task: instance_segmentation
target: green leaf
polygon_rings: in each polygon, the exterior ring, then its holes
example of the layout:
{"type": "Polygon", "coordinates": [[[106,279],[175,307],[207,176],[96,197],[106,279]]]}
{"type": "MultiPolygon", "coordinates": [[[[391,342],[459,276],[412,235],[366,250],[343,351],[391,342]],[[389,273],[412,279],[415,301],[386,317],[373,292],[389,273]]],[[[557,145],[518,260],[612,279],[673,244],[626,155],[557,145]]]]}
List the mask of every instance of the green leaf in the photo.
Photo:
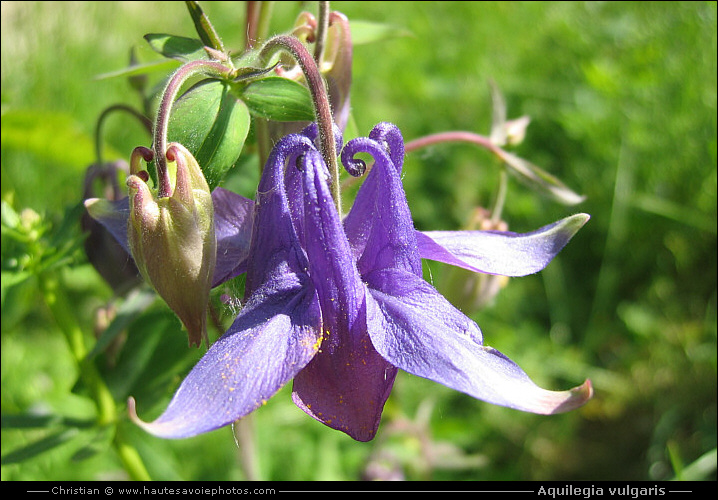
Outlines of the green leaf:
{"type": "Polygon", "coordinates": [[[117,77],[129,77],[147,74],[156,71],[164,71],[175,68],[178,64],[174,59],[166,59],[148,63],[132,65],[122,69],[98,75],[94,78],[97,80],[107,79],[117,77]]]}
{"type": "Polygon", "coordinates": [[[130,395],[143,402],[144,408],[149,402],[163,404],[163,398],[170,395],[178,382],[177,375],[185,372],[198,361],[203,353],[198,349],[188,349],[187,336],[180,331],[180,323],[168,308],[158,308],[144,314],[141,321],[136,321],[129,325],[127,339],[116,359],[113,368],[102,367],[103,376],[116,400],[125,400],[130,395]]]}
{"type": "Polygon", "coordinates": [[[13,286],[23,282],[34,275],[32,272],[26,271],[22,271],[9,271],[11,272],[2,271],[1,275],[2,279],[1,290],[2,288],[2,296],[4,297],[6,290],[13,286]]]}
{"type": "Polygon", "coordinates": [[[272,66],[259,68],[250,66],[237,68],[233,73],[233,82],[240,82],[248,83],[252,80],[257,80],[274,71],[279,64],[278,62],[272,66]]]}
{"type": "Polygon", "coordinates": [[[379,23],[366,21],[350,20],[350,25],[352,41],[352,45],[357,46],[391,39],[401,37],[412,36],[411,32],[405,28],[379,23]]]}
{"type": "Polygon", "coordinates": [[[168,129],[168,140],[181,143],[191,152],[200,165],[211,190],[217,186],[240,155],[249,130],[250,116],[246,105],[230,92],[229,83],[213,80],[204,80],[191,88],[175,102],[168,129]]]}
{"type": "Polygon", "coordinates": [[[20,224],[20,217],[11,205],[4,200],[0,201],[0,218],[3,227],[13,228],[11,229],[17,228],[20,224]]]}
{"type": "Polygon", "coordinates": [[[0,418],[0,426],[3,430],[18,429],[41,428],[47,428],[59,426],[81,428],[88,428],[94,426],[94,420],[90,419],[79,419],[53,414],[29,414],[3,414],[0,418]]]}
{"type": "MultiPolygon", "coordinates": [[[[714,448],[707,452],[690,464],[683,468],[680,479],[686,481],[705,481],[710,480],[711,476],[715,476],[716,468],[716,461],[718,454],[717,448],[714,448]]],[[[676,474],[676,480],[679,479],[678,474],[676,474]]]]}
{"type": "Polygon", "coordinates": [[[184,62],[189,61],[205,59],[210,59],[204,49],[205,45],[202,41],[196,39],[165,34],[148,34],[144,36],[152,49],[168,58],[179,60],[184,62]]]}
{"type": "Polygon", "coordinates": [[[249,83],[241,92],[242,98],[253,114],[265,118],[276,121],[310,121],[314,119],[314,109],[310,93],[308,89],[295,81],[280,77],[269,77],[249,83]]]}
{"type": "Polygon", "coordinates": [[[224,48],[220,38],[209,19],[202,9],[196,1],[186,1],[185,3],[192,18],[197,32],[204,44],[217,50],[224,52],[224,48]]]}
{"type": "Polygon", "coordinates": [[[645,193],[634,193],[631,200],[631,204],[637,208],[646,212],[664,217],[671,220],[714,234],[716,233],[716,224],[714,216],[709,216],[683,204],[679,204],[656,195],[645,193]]]}
{"type": "Polygon", "coordinates": [[[92,359],[107,348],[117,336],[127,329],[128,326],[150,306],[156,296],[155,292],[148,289],[139,289],[132,292],[119,306],[115,317],[105,330],[101,333],[93,349],[87,356],[88,359],[92,359]]]}
{"type": "Polygon", "coordinates": [[[77,428],[70,428],[56,432],[13,451],[8,453],[2,457],[2,465],[6,465],[20,463],[51,450],[63,444],[77,436],[79,432],[77,428]]]}

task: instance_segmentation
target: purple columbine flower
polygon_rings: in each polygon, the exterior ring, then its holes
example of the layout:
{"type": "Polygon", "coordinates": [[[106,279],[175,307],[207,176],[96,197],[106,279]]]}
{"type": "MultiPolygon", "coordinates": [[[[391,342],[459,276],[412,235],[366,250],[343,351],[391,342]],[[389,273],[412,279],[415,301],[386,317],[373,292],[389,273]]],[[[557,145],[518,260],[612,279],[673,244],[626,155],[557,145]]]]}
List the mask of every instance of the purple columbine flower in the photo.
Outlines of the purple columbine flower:
{"type": "Polygon", "coordinates": [[[580,213],[529,234],[471,231],[421,233],[415,230],[400,178],[404,153],[402,136],[394,125],[383,123],[374,128],[368,138],[353,139],[344,148],[340,158],[350,172],[358,172],[363,164],[354,158],[358,152],[370,153],[376,160],[346,218],[342,222],[331,197],[327,168],[313,142],[316,128],[284,137],[276,144],[265,167],[253,206],[225,191],[223,201],[238,201],[238,216],[230,206],[216,207],[218,241],[250,242],[243,261],[228,265],[218,251],[218,266],[227,277],[246,268],[246,303],[227,333],[215,342],[182,383],[165,412],[155,422],[137,422],[150,433],[167,438],[183,438],[220,428],[252,412],[293,378],[292,400],[310,416],[363,442],[373,439],[398,369],[424,377],[493,404],[546,415],[567,411],[583,405],[592,395],[590,381],[568,391],[554,392],[537,387],[513,361],[484,343],[479,326],[453,306],[422,278],[421,258],[428,258],[482,272],[520,276],[541,270],[589,218],[580,213]],[[253,208],[251,238],[247,241],[246,232],[248,208],[253,208]]]}

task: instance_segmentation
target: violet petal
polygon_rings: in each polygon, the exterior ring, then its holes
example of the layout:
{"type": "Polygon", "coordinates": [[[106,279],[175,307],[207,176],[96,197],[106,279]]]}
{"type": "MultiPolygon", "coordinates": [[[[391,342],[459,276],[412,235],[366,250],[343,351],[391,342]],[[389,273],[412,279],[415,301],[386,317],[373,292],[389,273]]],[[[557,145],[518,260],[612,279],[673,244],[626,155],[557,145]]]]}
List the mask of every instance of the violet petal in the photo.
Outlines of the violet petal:
{"type": "Polygon", "coordinates": [[[130,210],[128,196],[117,200],[109,200],[96,198],[92,198],[85,200],[84,204],[90,216],[105,227],[120,244],[125,251],[131,255],[128,242],[127,233],[130,210]]]}
{"type": "Polygon", "coordinates": [[[246,271],[254,212],[254,201],[217,186],[212,193],[214,208],[214,215],[215,231],[217,239],[217,260],[212,285],[214,287],[246,271]]]}
{"type": "Polygon", "coordinates": [[[308,366],[298,374],[294,381],[293,398],[296,404],[311,416],[331,427],[345,432],[355,439],[365,441],[372,440],[378,427],[383,407],[390,393],[397,370],[375,351],[367,334],[364,304],[366,289],[360,278],[327,184],[327,172],[318,152],[309,152],[303,160],[304,186],[304,227],[311,228],[311,235],[306,235],[305,243],[309,264],[309,274],[317,290],[322,310],[322,331],[324,336],[320,351],[308,366]]]}
{"type": "Polygon", "coordinates": [[[510,232],[488,231],[441,231],[417,232],[420,257],[449,264],[477,272],[510,276],[523,276],[537,272],[545,268],[589,218],[587,214],[577,214],[558,221],[532,232],[520,234],[510,232]]]}
{"type": "Polygon", "coordinates": [[[410,211],[402,185],[399,172],[400,166],[394,162],[403,158],[403,149],[396,147],[395,143],[401,144],[400,135],[396,138],[393,132],[399,134],[395,126],[392,133],[383,130],[381,124],[373,130],[382,130],[382,135],[387,137],[386,145],[369,138],[359,138],[349,141],[342,152],[342,162],[347,163],[357,152],[366,152],[373,155],[375,164],[357,195],[354,206],[345,220],[345,229],[355,255],[360,254],[358,261],[358,268],[362,276],[377,269],[390,268],[406,269],[419,276],[422,272],[421,262],[417,247],[416,236],[410,211]]]}
{"type": "Polygon", "coordinates": [[[164,413],[155,421],[147,423],[135,419],[139,425],[152,434],[164,438],[185,438],[225,426],[258,408],[291,379],[314,357],[318,348],[319,333],[316,327],[320,320],[320,313],[312,287],[299,282],[290,275],[280,275],[277,281],[269,283],[255,295],[257,299],[247,304],[226,334],[216,341],[184,380],[164,413]]]}
{"type": "Polygon", "coordinates": [[[581,406],[592,396],[592,389],[589,381],[568,391],[549,391],[541,388],[531,381],[521,368],[500,352],[477,341],[476,326],[462,313],[451,306],[426,282],[410,273],[393,270],[382,270],[371,276],[370,291],[374,300],[367,300],[368,322],[371,326],[369,332],[373,345],[383,357],[399,368],[412,374],[429,379],[487,402],[524,411],[542,414],[561,413],[581,406]]]}

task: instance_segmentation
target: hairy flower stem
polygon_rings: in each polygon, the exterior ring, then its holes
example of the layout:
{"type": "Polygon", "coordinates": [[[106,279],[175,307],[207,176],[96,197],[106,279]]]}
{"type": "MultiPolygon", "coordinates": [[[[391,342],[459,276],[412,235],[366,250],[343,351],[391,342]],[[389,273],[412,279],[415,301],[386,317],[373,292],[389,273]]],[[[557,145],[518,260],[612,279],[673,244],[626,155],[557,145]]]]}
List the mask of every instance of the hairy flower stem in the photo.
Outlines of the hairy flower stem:
{"type": "Polygon", "coordinates": [[[162,99],[159,106],[155,125],[153,142],[159,187],[158,188],[158,197],[166,197],[171,195],[171,189],[166,157],[167,141],[167,132],[171,109],[177,95],[183,84],[192,76],[201,75],[218,78],[227,78],[231,76],[233,70],[220,63],[201,60],[190,62],[182,66],[173,74],[163,92],[162,99]]]}
{"type": "Polygon", "coordinates": [[[503,162],[499,180],[499,185],[496,198],[491,211],[491,219],[493,223],[499,222],[505,200],[507,186],[506,153],[492,142],[490,138],[470,132],[462,131],[451,131],[425,136],[409,142],[405,144],[405,150],[407,153],[421,148],[440,143],[451,142],[468,142],[479,146],[491,152],[503,162]]]}
{"type": "Polygon", "coordinates": [[[246,1],[245,18],[245,50],[248,51],[254,47],[257,37],[256,33],[258,26],[259,9],[261,1],[246,1]]]}
{"type": "Polygon", "coordinates": [[[129,106],[121,104],[115,104],[102,111],[97,121],[95,131],[95,145],[96,157],[98,165],[102,164],[102,138],[101,130],[105,120],[110,113],[117,111],[124,111],[135,117],[143,125],[150,135],[152,134],[152,124],[151,120],[133,108],[129,106]]]}
{"type": "Polygon", "coordinates": [[[330,190],[337,209],[341,215],[341,202],[339,184],[339,174],[335,139],[334,135],[332,114],[328,94],[316,62],[303,44],[295,37],[284,35],[279,35],[268,40],[260,53],[260,58],[265,64],[274,53],[279,50],[285,50],[296,60],[303,72],[314,103],[315,115],[319,133],[319,149],[328,168],[331,176],[331,183],[330,190]]]}
{"type": "Polygon", "coordinates": [[[492,152],[500,158],[503,158],[503,150],[491,142],[489,138],[475,133],[463,131],[451,131],[428,135],[406,143],[405,150],[407,153],[421,148],[440,143],[451,142],[467,142],[475,144],[492,152]]]}
{"type": "Polygon", "coordinates": [[[316,31],[316,35],[314,57],[315,62],[320,66],[325,46],[326,37],[329,25],[329,1],[320,1],[318,11],[318,22],[316,31]]]}
{"type": "Polygon", "coordinates": [[[250,51],[267,36],[273,3],[273,1],[247,1],[246,6],[245,35],[245,50],[250,51]]]}

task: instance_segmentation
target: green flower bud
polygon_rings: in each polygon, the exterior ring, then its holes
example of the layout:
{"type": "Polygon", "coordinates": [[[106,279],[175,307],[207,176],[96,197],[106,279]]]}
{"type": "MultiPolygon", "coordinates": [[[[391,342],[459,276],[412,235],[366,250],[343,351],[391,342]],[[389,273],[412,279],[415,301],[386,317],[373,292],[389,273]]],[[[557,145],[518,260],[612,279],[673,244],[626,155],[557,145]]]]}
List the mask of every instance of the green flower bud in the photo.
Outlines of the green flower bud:
{"type": "Polygon", "coordinates": [[[208,185],[197,162],[188,150],[178,143],[171,143],[166,152],[167,164],[166,171],[158,172],[158,189],[151,189],[147,182],[150,176],[139,168],[140,160],[150,161],[153,156],[152,151],[146,148],[136,148],[132,155],[131,174],[127,179],[130,201],[130,216],[128,226],[128,242],[137,266],[145,280],[150,283],[180,319],[188,332],[190,345],[199,345],[203,339],[207,342],[206,320],[210,288],[216,260],[216,244],[212,198],[208,185]]]}

